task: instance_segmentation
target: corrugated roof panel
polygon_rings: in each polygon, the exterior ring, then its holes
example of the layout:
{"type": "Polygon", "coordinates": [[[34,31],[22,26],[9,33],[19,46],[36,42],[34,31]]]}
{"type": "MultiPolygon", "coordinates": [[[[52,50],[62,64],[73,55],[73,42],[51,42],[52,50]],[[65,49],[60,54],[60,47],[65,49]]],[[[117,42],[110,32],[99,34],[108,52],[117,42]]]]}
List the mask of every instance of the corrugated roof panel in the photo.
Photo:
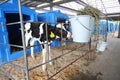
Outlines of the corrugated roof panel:
{"type": "Polygon", "coordinates": [[[83,8],[85,7],[75,2],[70,2],[68,3],[60,4],[63,6],[77,10],[81,10],[79,9],[83,8]]]}
{"type": "MultiPolygon", "coordinates": [[[[81,1],[86,3],[87,4],[91,5],[96,8],[97,8],[102,11],[102,12],[106,14],[113,13],[120,13],[120,5],[118,1],[119,0],[77,0],[77,1],[81,2],[81,1]]],[[[60,10],[65,13],[68,14],[72,15],[76,15],[76,10],[80,10],[80,9],[85,7],[80,4],[82,3],[77,3],[76,0],[54,0],[53,1],[54,6],[53,4],[53,10],[60,10]],[[55,3],[57,2],[57,4],[54,4],[55,3]]],[[[30,6],[29,7],[33,5],[33,4],[37,4],[34,6],[33,7],[37,9],[38,9],[38,10],[43,12],[44,11],[48,10],[49,12],[50,8],[50,3],[44,2],[46,1],[42,2],[40,1],[42,0],[39,1],[40,0],[35,0],[37,1],[41,4],[34,3],[27,6],[30,6]],[[43,6],[45,7],[42,7],[43,6]]],[[[27,3],[25,4],[27,5],[27,3]]]]}
{"type": "Polygon", "coordinates": [[[116,13],[120,12],[120,5],[118,1],[119,0],[86,0],[87,3],[99,9],[104,13],[115,13],[118,12],[116,13]]]}
{"type": "Polygon", "coordinates": [[[107,8],[107,13],[120,13],[120,7],[115,7],[117,8],[112,7],[114,8],[107,8]]]}

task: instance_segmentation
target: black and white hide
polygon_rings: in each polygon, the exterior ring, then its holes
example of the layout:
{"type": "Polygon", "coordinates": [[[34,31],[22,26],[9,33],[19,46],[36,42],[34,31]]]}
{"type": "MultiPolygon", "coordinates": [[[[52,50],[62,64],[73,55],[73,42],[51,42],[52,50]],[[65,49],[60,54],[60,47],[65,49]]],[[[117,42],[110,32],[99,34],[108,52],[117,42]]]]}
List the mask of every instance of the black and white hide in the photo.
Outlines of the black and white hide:
{"type": "MultiPolygon", "coordinates": [[[[42,47],[42,53],[43,63],[45,63],[46,57],[47,44],[48,42],[49,52],[49,60],[51,60],[50,51],[50,45],[53,40],[58,37],[60,38],[62,33],[62,37],[65,38],[71,38],[71,32],[67,31],[66,27],[67,28],[68,28],[68,24],[60,24],[60,23],[54,26],[51,26],[45,23],[40,23],[28,22],[30,23],[26,23],[25,26],[25,38],[26,46],[31,45],[29,46],[34,46],[34,42],[37,41],[41,44],[43,45],[41,45],[42,47]],[[47,26],[47,31],[46,29],[47,26]],[[47,38],[46,36],[47,34],[47,38]]],[[[30,49],[31,51],[31,55],[33,59],[34,57],[34,47],[31,47],[30,49]]],[[[42,67],[43,71],[45,71],[46,67],[44,64],[42,67]]],[[[51,62],[50,64],[52,64],[51,62]]]]}

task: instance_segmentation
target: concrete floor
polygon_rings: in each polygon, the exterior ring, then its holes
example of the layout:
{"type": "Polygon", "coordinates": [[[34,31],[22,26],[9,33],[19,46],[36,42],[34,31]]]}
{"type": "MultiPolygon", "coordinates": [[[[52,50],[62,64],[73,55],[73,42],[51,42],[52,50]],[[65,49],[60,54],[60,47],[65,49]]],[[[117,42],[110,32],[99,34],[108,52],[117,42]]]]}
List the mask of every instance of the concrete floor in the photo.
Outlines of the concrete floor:
{"type": "Polygon", "coordinates": [[[100,54],[96,59],[95,62],[91,63],[88,67],[89,71],[93,73],[100,73],[98,72],[102,73],[102,77],[101,75],[102,80],[120,80],[120,39],[118,38],[113,37],[109,36],[108,39],[108,43],[107,50],[102,53],[101,52],[101,56],[100,54]]]}

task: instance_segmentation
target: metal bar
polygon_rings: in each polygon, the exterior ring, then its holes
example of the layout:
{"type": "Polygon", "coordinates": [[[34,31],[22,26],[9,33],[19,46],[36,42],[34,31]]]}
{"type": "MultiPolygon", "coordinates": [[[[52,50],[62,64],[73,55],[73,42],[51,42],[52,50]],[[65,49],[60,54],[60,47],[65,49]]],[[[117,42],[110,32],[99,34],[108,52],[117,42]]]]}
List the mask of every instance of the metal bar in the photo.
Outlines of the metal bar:
{"type": "Polygon", "coordinates": [[[89,49],[90,51],[91,49],[91,44],[92,40],[91,42],[91,36],[90,39],[88,43],[89,49]]]}
{"type": "MultiPolygon", "coordinates": [[[[56,5],[65,3],[70,2],[75,0],[62,0],[64,1],[54,2],[53,5],[56,5]]],[[[44,5],[39,7],[34,8],[37,10],[48,7],[51,5],[49,4],[48,5],[44,5]]]]}
{"type": "Polygon", "coordinates": [[[120,0],[118,0],[118,1],[120,5],[120,0]]]}
{"type": "MultiPolygon", "coordinates": [[[[63,46],[63,36],[62,33],[63,33],[62,29],[63,27],[63,23],[61,23],[61,42],[63,46]]],[[[63,53],[63,47],[62,48],[62,55],[63,53]]]]}
{"type": "Polygon", "coordinates": [[[5,1],[0,2],[0,6],[1,5],[5,3],[9,1],[7,0],[3,0],[5,1]]]}
{"type": "Polygon", "coordinates": [[[85,56],[86,56],[89,51],[88,51],[83,55],[74,60],[70,63],[61,69],[49,78],[48,80],[51,80],[52,76],[53,77],[68,67],[77,61],[85,56]]]}
{"type": "Polygon", "coordinates": [[[4,24],[0,24],[0,26],[6,26],[10,25],[19,24],[21,22],[11,22],[13,23],[4,24]]]}
{"type": "Polygon", "coordinates": [[[118,38],[120,38],[120,23],[117,25],[119,25],[118,34],[118,38]]]}
{"type": "MultiPolygon", "coordinates": [[[[16,22],[13,22],[5,24],[0,24],[0,26],[5,26],[17,24],[20,24],[20,21],[16,22]]],[[[51,22],[53,23],[49,22],[33,22],[36,23],[42,23],[53,24],[57,24],[53,22],[51,22]]],[[[23,23],[25,23],[30,22],[30,23],[34,21],[23,21],[23,23]]]]}
{"type": "Polygon", "coordinates": [[[107,42],[107,34],[108,24],[108,20],[107,18],[106,24],[105,33],[105,37],[104,41],[107,42]]]}
{"type": "Polygon", "coordinates": [[[76,0],[75,2],[83,6],[87,6],[88,4],[83,1],[79,0],[76,0]]]}
{"type": "Polygon", "coordinates": [[[16,80],[14,78],[4,71],[2,70],[0,70],[0,73],[6,76],[11,80],[16,80]]]}
{"type": "MultiPolygon", "coordinates": [[[[17,24],[20,24],[20,21],[16,22],[12,22],[5,24],[0,24],[0,26],[5,26],[17,24]]],[[[33,22],[31,21],[23,21],[23,23],[29,22],[33,22]]]]}
{"type": "Polygon", "coordinates": [[[24,1],[23,0],[22,5],[25,5],[31,2],[30,0],[26,0],[28,1],[24,1]]]}
{"type": "MultiPolygon", "coordinates": [[[[9,25],[20,24],[20,21],[16,22],[13,22],[5,24],[0,24],[0,26],[5,26],[9,25]]],[[[55,23],[51,22],[53,23],[49,22],[33,22],[36,23],[42,23],[53,24],[57,24],[55,23]]],[[[32,22],[34,21],[23,21],[23,23],[32,22]]]]}
{"type": "Polygon", "coordinates": [[[30,2],[24,5],[26,5],[30,7],[37,7],[35,6],[42,4],[37,1],[32,1],[30,2]]]}
{"type": "Polygon", "coordinates": [[[29,69],[29,71],[30,71],[40,66],[44,65],[57,59],[62,57],[63,56],[68,54],[76,50],[81,47],[83,47],[83,45],[77,48],[67,52],[61,55],[50,60],[44,63],[37,65],[36,66],[29,69]]]}
{"type": "Polygon", "coordinates": [[[48,28],[47,24],[45,24],[46,30],[46,34],[47,46],[47,50],[46,48],[48,56],[48,60],[49,62],[49,57],[50,55],[48,45],[49,45],[48,42],[49,41],[48,38],[48,28]]]}
{"type": "MultiPolygon", "coordinates": [[[[63,33],[62,35],[63,31],[62,28],[63,30],[63,25],[66,23],[61,23],[61,43],[62,45],[61,54],[64,54],[64,48],[63,43],[64,45],[63,38],[63,33]]],[[[62,62],[63,60],[63,65],[65,63],[66,59],[67,58],[63,58],[62,62]]],[[[56,67],[58,65],[57,62],[57,58],[56,61],[56,67]]],[[[59,70],[56,70],[56,74],[58,71],[59,70]]]]}
{"type": "MultiPolygon", "coordinates": [[[[47,55],[48,59],[47,57],[48,61],[49,61],[50,52],[48,51],[50,51],[48,46],[50,46],[48,42],[49,42],[48,37],[48,28],[47,24],[45,24],[46,30],[46,34],[47,46],[47,50],[46,48],[47,52],[48,56],[47,55]]],[[[46,70],[47,78],[49,78],[49,75],[47,71],[47,64],[46,66],[46,70]]],[[[46,59],[46,56],[45,57],[46,59]]]]}
{"type": "MultiPolygon", "coordinates": [[[[56,4],[55,7],[57,6],[71,11],[78,12],[78,10],[73,9],[63,6],[59,5],[61,4],[56,4]]],[[[75,0],[75,2],[83,6],[89,5],[88,4],[80,0],[75,0]]]]}
{"type": "MultiPolygon", "coordinates": [[[[38,44],[31,46],[26,47],[28,48],[38,46],[45,44],[48,44],[46,43],[40,43],[42,44],[38,44]]],[[[73,41],[63,40],[63,42],[67,42],[65,41],[69,42],[71,42],[73,41]]]]}
{"type": "Polygon", "coordinates": [[[64,9],[66,9],[73,12],[77,12],[79,11],[71,8],[70,8],[63,6],[59,5],[55,5],[54,7],[58,7],[64,9]]]}
{"type": "MultiPolygon", "coordinates": [[[[100,0],[103,6],[103,7],[105,9],[105,14],[107,14],[107,10],[103,2],[103,0],[100,0]]],[[[105,16],[106,16],[106,15],[105,16]]]]}
{"type": "Polygon", "coordinates": [[[51,1],[50,4],[50,11],[53,11],[53,1],[51,1]]]}
{"type": "Polygon", "coordinates": [[[10,44],[2,43],[0,43],[2,45],[11,46],[21,48],[23,48],[23,46],[10,44]]]}
{"type": "Polygon", "coordinates": [[[26,5],[28,6],[32,5],[31,6],[35,4],[37,2],[35,1],[31,1],[26,5]]]}
{"type": "MultiPolygon", "coordinates": [[[[23,48],[23,46],[11,44],[0,43],[2,45],[11,46],[21,48],[23,48]]],[[[31,46],[25,47],[28,48],[29,48],[42,45],[43,44],[48,44],[46,43],[43,43],[39,44],[31,46]]],[[[61,42],[66,42],[67,40],[63,41],[61,42]]],[[[70,40],[69,42],[71,42],[70,40]]]]}
{"type": "Polygon", "coordinates": [[[25,40],[24,30],[23,21],[22,11],[21,4],[21,0],[18,0],[19,13],[21,14],[19,14],[20,18],[21,29],[22,39],[23,46],[24,56],[24,60],[26,68],[25,67],[26,71],[25,70],[26,73],[26,80],[29,80],[29,75],[28,66],[28,62],[26,49],[25,40]]]}
{"type": "Polygon", "coordinates": [[[8,65],[19,68],[20,69],[26,70],[24,69],[26,68],[19,65],[15,64],[11,62],[12,63],[8,63],[8,65]]]}

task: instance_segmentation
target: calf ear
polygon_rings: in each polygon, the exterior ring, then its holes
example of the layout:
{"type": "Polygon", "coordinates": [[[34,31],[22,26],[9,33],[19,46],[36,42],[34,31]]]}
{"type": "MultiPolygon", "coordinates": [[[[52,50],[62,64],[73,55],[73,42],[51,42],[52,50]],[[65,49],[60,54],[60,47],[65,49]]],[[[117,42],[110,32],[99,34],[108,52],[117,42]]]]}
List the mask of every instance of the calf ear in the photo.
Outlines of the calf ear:
{"type": "Polygon", "coordinates": [[[56,28],[61,28],[61,24],[60,23],[56,25],[56,28]]]}
{"type": "Polygon", "coordinates": [[[25,26],[25,30],[29,30],[31,25],[30,23],[26,23],[25,26]]]}
{"type": "Polygon", "coordinates": [[[65,26],[65,23],[62,22],[62,27],[65,26]]]}

